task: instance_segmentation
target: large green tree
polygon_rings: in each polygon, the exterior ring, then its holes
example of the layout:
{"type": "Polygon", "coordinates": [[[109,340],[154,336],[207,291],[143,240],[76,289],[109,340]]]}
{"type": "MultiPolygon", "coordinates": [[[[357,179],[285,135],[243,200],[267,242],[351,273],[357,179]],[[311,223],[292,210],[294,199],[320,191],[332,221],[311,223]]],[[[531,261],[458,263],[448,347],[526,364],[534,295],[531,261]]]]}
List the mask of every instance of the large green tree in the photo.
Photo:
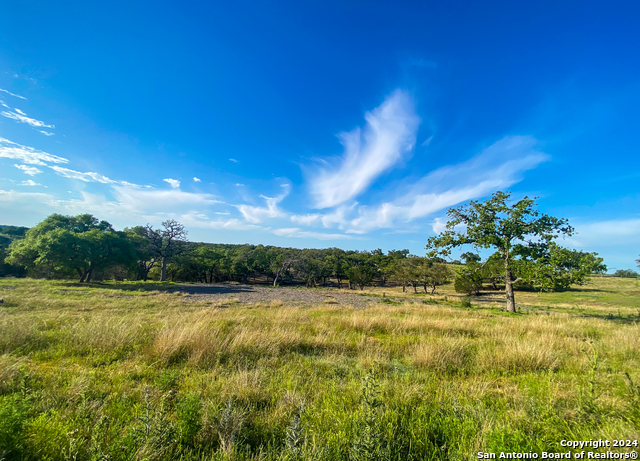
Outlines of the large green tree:
{"type": "Polygon", "coordinates": [[[449,209],[447,213],[449,219],[445,229],[441,234],[429,238],[427,245],[428,256],[449,256],[453,248],[465,245],[471,245],[477,249],[484,248],[496,249],[502,263],[505,288],[507,312],[516,312],[516,306],[513,285],[524,279],[520,276],[514,278],[514,270],[526,248],[535,248],[539,251],[550,246],[555,239],[562,235],[572,236],[573,229],[565,218],[557,218],[538,212],[535,200],[527,197],[517,201],[512,201],[510,192],[497,191],[485,202],[472,201],[467,205],[449,209]]]}
{"type": "Polygon", "coordinates": [[[9,248],[10,254],[7,261],[13,264],[18,264],[31,269],[45,267],[51,274],[64,275],[77,274],[80,282],[89,282],[95,272],[116,264],[130,265],[136,260],[133,246],[123,233],[115,232],[108,222],[99,220],[91,215],[68,216],[53,214],[33,228],[27,231],[24,239],[14,241],[9,248]]]}

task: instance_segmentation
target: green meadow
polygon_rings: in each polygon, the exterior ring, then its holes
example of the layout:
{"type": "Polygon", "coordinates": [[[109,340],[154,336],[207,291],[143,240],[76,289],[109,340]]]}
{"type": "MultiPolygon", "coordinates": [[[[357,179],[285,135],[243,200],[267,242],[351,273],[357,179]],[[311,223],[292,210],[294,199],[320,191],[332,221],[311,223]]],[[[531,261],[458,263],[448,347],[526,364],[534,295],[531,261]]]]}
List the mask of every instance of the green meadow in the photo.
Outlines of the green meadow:
{"type": "MultiPolygon", "coordinates": [[[[0,278],[0,408],[0,460],[476,460],[478,452],[568,452],[561,440],[640,440],[640,288],[638,279],[593,277],[587,285],[559,293],[516,292],[519,314],[504,313],[503,295],[495,293],[465,299],[455,295],[449,284],[432,295],[388,287],[357,291],[375,301],[367,308],[324,303],[292,307],[278,301],[248,304],[231,295],[218,301],[184,293],[168,282],[77,284],[71,282],[0,278]]],[[[640,451],[633,446],[609,450],[620,452],[640,451]]],[[[330,296],[336,289],[316,289],[330,296]]]]}

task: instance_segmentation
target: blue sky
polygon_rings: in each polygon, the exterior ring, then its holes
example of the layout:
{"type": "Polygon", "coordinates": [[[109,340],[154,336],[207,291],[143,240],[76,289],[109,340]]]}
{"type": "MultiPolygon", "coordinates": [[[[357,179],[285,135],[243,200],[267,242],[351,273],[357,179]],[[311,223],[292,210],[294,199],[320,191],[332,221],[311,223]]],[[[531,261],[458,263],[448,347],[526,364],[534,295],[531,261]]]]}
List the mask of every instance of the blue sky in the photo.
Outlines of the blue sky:
{"type": "Polygon", "coordinates": [[[640,252],[640,158],[638,146],[640,89],[640,5],[636,2],[402,2],[136,2],[31,2],[6,5],[0,18],[0,223],[32,226],[52,212],[71,214],[89,212],[120,227],[177,219],[186,224],[192,240],[305,247],[338,246],[347,249],[408,249],[422,255],[427,237],[443,228],[448,207],[486,197],[496,190],[512,190],[515,197],[538,195],[542,211],[569,219],[579,233],[563,244],[600,253],[611,268],[633,268],[640,252]]]}

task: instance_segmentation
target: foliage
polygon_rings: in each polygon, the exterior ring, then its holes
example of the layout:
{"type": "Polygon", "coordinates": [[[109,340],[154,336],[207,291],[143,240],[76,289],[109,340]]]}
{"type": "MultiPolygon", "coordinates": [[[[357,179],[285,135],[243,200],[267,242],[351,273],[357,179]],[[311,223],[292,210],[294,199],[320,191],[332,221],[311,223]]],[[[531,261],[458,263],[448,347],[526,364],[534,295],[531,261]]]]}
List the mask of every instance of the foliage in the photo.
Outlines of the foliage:
{"type": "Polygon", "coordinates": [[[636,278],[640,277],[639,273],[630,269],[621,269],[616,271],[613,275],[617,277],[630,278],[636,278]]]}
{"type": "Polygon", "coordinates": [[[459,273],[456,277],[454,281],[454,288],[457,293],[462,293],[468,295],[478,295],[482,287],[482,278],[479,272],[475,271],[464,271],[459,273]]]}
{"type": "Polygon", "coordinates": [[[28,229],[27,227],[7,226],[2,225],[0,228],[0,277],[7,276],[11,276],[22,277],[26,275],[26,271],[23,266],[10,264],[4,261],[10,252],[8,248],[12,241],[22,239],[28,229]]]}
{"type": "Polygon", "coordinates": [[[514,276],[514,266],[517,261],[517,256],[534,251],[544,253],[559,235],[572,235],[573,229],[565,219],[555,218],[537,211],[535,200],[527,197],[511,204],[511,194],[499,191],[493,194],[491,198],[483,202],[472,201],[467,205],[449,209],[447,213],[449,218],[446,228],[440,235],[429,238],[427,245],[428,255],[433,256],[441,255],[448,256],[453,248],[465,245],[472,245],[477,248],[495,248],[504,266],[503,273],[508,311],[516,312],[513,284],[523,280],[523,276],[529,276],[533,271],[523,271],[521,276],[514,276]],[[464,230],[455,230],[460,226],[464,226],[464,230]]]}
{"type": "MultiPolygon", "coordinates": [[[[164,280],[207,283],[229,282],[281,284],[301,284],[309,288],[332,286],[343,287],[345,280],[351,289],[385,285],[390,281],[413,288],[416,294],[419,287],[433,293],[453,277],[451,266],[441,257],[434,254],[427,258],[410,255],[408,250],[390,250],[386,254],[380,249],[369,251],[346,251],[338,248],[318,249],[298,249],[259,245],[234,245],[188,242],[184,225],[172,220],[165,221],[158,230],[150,225],[127,228],[122,232],[116,232],[108,222],[98,220],[91,215],[65,216],[53,214],[32,229],[4,227],[7,234],[0,236],[0,251],[4,241],[12,265],[4,264],[13,271],[8,275],[29,275],[33,277],[56,278],[78,277],[81,281],[110,280],[164,280]]],[[[511,272],[523,282],[541,289],[561,289],[569,283],[583,283],[590,272],[599,272],[606,268],[595,254],[572,251],[549,246],[546,253],[539,247],[526,247],[514,245],[511,272]],[[534,272],[543,261],[553,261],[553,270],[534,272]]],[[[481,265],[477,253],[468,252],[461,255],[467,264],[457,267],[456,272],[479,271],[483,280],[495,285],[504,282],[504,264],[498,251],[481,265]]]]}
{"type": "Polygon", "coordinates": [[[123,264],[128,265],[133,263],[135,256],[133,246],[123,233],[115,232],[110,224],[87,214],[74,217],[53,214],[36,226],[26,232],[24,239],[13,241],[9,247],[10,254],[6,261],[12,264],[18,264],[32,270],[44,270],[55,276],[68,276],[77,273],[80,282],[90,281],[94,273],[113,265],[123,264]]]}
{"type": "Polygon", "coordinates": [[[514,254],[521,257],[514,262],[514,273],[529,285],[543,291],[557,291],[567,289],[572,285],[580,285],[585,284],[588,276],[595,273],[601,274],[607,271],[602,258],[597,257],[597,253],[589,253],[563,248],[552,242],[544,245],[538,244],[532,244],[527,247],[522,246],[515,249],[514,254]]]}

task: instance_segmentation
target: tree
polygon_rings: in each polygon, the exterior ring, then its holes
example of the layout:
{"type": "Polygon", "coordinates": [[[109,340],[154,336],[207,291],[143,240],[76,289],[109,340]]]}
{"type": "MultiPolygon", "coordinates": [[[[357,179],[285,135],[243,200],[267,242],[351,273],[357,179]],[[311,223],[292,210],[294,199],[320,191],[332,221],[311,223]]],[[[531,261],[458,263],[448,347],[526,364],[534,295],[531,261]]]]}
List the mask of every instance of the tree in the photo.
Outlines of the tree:
{"type": "Polygon", "coordinates": [[[296,258],[295,254],[292,251],[287,250],[278,253],[271,261],[270,269],[274,275],[274,279],[273,286],[277,287],[279,283],[284,277],[295,262],[296,258]]]}
{"type": "Polygon", "coordinates": [[[90,282],[94,272],[116,264],[130,265],[134,261],[135,255],[133,246],[123,233],[115,232],[107,221],[99,221],[91,215],[67,216],[53,214],[33,228],[26,232],[24,239],[13,242],[10,246],[9,262],[31,268],[47,267],[50,273],[60,275],[70,275],[75,272],[79,277],[79,282],[90,282]]]}
{"type": "Polygon", "coordinates": [[[515,272],[525,283],[542,291],[557,291],[567,289],[573,284],[583,285],[589,275],[595,273],[604,273],[607,269],[602,258],[598,257],[596,253],[589,253],[561,247],[552,241],[551,243],[543,245],[536,243],[526,246],[519,246],[514,252],[519,258],[515,267],[515,272]]]}
{"type": "Polygon", "coordinates": [[[503,278],[505,286],[507,312],[516,312],[516,306],[513,285],[524,279],[513,275],[517,261],[514,257],[521,249],[528,247],[545,248],[561,235],[573,235],[573,229],[564,218],[557,218],[537,212],[535,199],[525,198],[511,204],[511,193],[498,191],[489,199],[483,202],[472,201],[467,205],[449,209],[447,213],[449,220],[443,233],[428,239],[427,250],[432,257],[438,255],[449,256],[453,248],[465,245],[472,245],[476,248],[495,248],[503,264],[503,278]],[[464,230],[455,230],[459,226],[464,226],[464,230]]]}
{"type": "Polygon", "coordinates": [[[409,256],[404,259],[398,260],[394,266],[392,278],[401,284],[403,288],[404,293],[407,285],[411,285],[414,289],[414,293],[417,293],[417,286],[420,284],[421,274],[420,266],[423,259],[410,254],[409,256]]]}
{"type": "Polygon", "coordinates": [[[482,278],[478,272],[472,271],[463,271],[456,275],[454,282],[454,290],[458,293],[463,293],[467,295],[477,295],[482,287],[482,278]]]}
{"type": "Polygon", "coordinates": [[[476,262],[476,263],[481,261],[481,259],[480,255],[470,252],[464,252],[460,257],[460,259],[464,261],[465,264],[473,263],[476,262]]]}
{"type": "Polygon", "coordinates": [[[149,226],[136,226],[132,228],[126,228],[124,231],[127,237],[131,242],[135,250],[137,262],[137,279],[147,281],[150,271],[158,263],[158,255],[153,251],[152,244],[152,236],[149,234],[150,230],[149,226]]]}
{"type": "Polygon", "coordinates": [[[622,270],[617,270],[613,275],[617,277],[626,278],[636,278],[640,277],[639,273],[630,269],[620,269],[622,270]]]}
{"type": "Polygon", "coordinates": [[[161,262],[161,281],[166,281],[166,270],[167,264],[170,259],[183,253],[188,250],[187,241],[187,232],[182,224],[174,220],[165,220],[162,224],[163,229],[155,229],[150,225],[145,226],[144,237],[148,240],[150,253],[161,262]]]}
{"type": "Polygon", "coordinates": [[[28,228],[24,227],[8,226],[0,226],[0,277],[9,276],[13,276],[24,277],[26,274],[26,270],[24,266],[8,264],[5,259],[9,254],[9,245],[15,240],[23,239],[28,228]]]}
{"type": "Polygon", "coordinates": [[[337,248],[333,248],[329,250],[329,253],[326,258],[326,262],[327,266],[331,272],[336,278],[338,283],[338,288],[342,288],[342,283],[343,279],[347,277],[346,272],[348,268],[347,260],[345,251],[341,249],[337,248]]]}
{"type": "Polygon", "coordinates": [[[423,286],[425,293],[427,293],[427,287],[431,287],[431,294],[433,294],[438,286],[443,285],[449,281],[451,274],[451,272],[445,264],[431,261],[425,258],[422,258],[417,267],[418,282],[423,286]]]}

